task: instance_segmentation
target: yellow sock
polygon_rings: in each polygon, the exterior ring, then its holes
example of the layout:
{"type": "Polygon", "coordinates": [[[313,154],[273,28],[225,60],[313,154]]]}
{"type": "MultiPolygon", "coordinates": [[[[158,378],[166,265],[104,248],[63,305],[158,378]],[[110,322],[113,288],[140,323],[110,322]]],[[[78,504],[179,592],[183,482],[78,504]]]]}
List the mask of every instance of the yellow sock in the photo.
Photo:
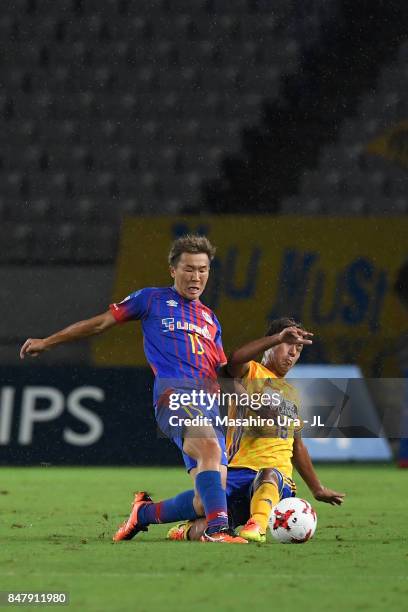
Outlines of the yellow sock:
{"type": "Polygon", "coordinates": [[[250,507],[251,517],[260,525],[262,533],[266,533],[266,530],[271,512],[272,508],[279,502],[279,494],[277,486],[274,484],[266,482],[260,485],[260,486],[255,492],[252,497],[250,507]]]}

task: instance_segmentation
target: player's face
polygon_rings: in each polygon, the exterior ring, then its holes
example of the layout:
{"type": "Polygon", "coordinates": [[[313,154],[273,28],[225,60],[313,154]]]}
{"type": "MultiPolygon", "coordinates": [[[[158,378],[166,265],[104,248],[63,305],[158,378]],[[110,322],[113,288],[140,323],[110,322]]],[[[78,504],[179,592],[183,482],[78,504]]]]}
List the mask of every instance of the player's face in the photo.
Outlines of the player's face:
{"type": "Polygon", "coordinates": [[[205,289],[209,275],[210,263],[208,256],[204,253],[183,253],[175,267],[170,266],[170,273],[174,281],[174,285],[177,292],[184,297],[191,300],[198,299],[205,289]]]}
{"type": "Polygon", "coordinates": [[[268,369],[272,369],[279,376],[284,377],[291,368],[295,365],[299,358],[303,347],[301,344],[295,344],[282,343],[269,350],[268,357],[266,364],[265,364],[268,369]]]}

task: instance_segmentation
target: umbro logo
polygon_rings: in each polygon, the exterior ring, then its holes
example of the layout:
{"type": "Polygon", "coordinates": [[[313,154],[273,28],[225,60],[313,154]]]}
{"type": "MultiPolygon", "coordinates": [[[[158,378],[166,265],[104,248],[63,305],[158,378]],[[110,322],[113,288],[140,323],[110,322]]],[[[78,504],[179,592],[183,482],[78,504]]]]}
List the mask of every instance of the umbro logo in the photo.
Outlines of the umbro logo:
{"type": "Polygon", "coordinates": [[[169,300],[167,300],[166,303],[168,306],[176,307],[178,306],[178,302],[172,299],[169,300]]]}

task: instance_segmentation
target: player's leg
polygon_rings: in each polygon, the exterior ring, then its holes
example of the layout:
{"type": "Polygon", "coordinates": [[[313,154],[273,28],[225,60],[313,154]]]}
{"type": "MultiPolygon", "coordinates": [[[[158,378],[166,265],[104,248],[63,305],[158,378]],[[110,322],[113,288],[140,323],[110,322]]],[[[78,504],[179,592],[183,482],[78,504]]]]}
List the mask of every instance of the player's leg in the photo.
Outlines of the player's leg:
{"type": "MultiPolygon", "coordinates": [[[[146,505],[144,509],[141,509],[139,516],[141,520],[146,522],[146,524],[175,522],[182,520],[191,521],[206,514],[200,496],[196,490],[188,490],[172,498],[154,504],[146,505]]],[[[199,470],[198,463],[183,451],[183,456],[186,467],[194,483],[199,470]]],[[[218,465],[221,478],[221,484],[225,490],[226,482],[227,469],[225,465],[218,465]]],[[[217,442],[216,438],[211,438],[211,442],[217,442]]],[[[210,452],[214,453],[214,449],[210,452]]]]}
{"type": "Polygon", "coordinates": [[[174,541],[201,541],[202,538],[207,527],[207,522],[205,518],[199,518],[194,521],[190,521],[182,523],[170,528],[167,534],[167,539],[174,541]]]}
{"type": "MultiPolygon", "coordinates": [[[[144,527],[153,524],[170,523],[182,520],[188,521],[192,521],[197,518],[205,515],[204,506],[197,491],[192,489],[179,494],[172,498],[152,504],[150,500],[143,500],[145,503],[138,508],[137,522],[144,527]]],[[[214,467],[218,467],[218,472],[220,473],[222,486],[225,488],[226,476],[226,466],[221,466],[213,461],[214,454],[218,453],[220,458],[220,448],[216,438],[212,437],[206,438],[205,451],[213,456],[208,463],[214,467]]],[[[184,460],[187,468],[195,483],[200,464],[194,460],[191,462],[191,454],[183,453],[184,460]]]]}
{"type": "MultiPolygon", "coordinates": [[[[190,521],[204,515],[205,511],[199,494],[193,490],[188,490],[172,498],[155,503],[152,503],[151,499],[142,498],[137,509],[137,524],[141,526],[146,527],[151,524],[166,523],[176,522],[182,520],[190,521]]],[[[203,439],[193,438],[195,444],[186,444],[190,453],[183,452],[183,456],[187,469],[195,481],[198,473],[203,462],[200,459],[196,460],[194,454],[198,457],[204,457],[204,466],[209,466],[213,468],[219,479],[221,478],[220,473],[220,469],[226,473],[226,466],[220,466],[221,456],[221,451],[220,446],[214,434],[210,437],[210,432],[207,432],[207,437],[203,439]]],[[[136,511],[133,507],[134,522],[136,511]]],[[[224,497],[225,493],[223,489],[224,497]]]]}
{"type": "MultiPolygon", "coordinates": [[[[229,522],[230,526],[234,528],[239,525],[243,525],[248,520],[250,513],[250,499],[253,482],[257,473],[253,470],[245,468],[229,468],[227,471],[223,465],[221,467],[221,480],[226,490],[228,507],[229,522]]],[[[177,541],[188,540],[196,541],[201,540],[207,526],[207,521],[203,517],[192,522],[186,522],[171,528],[167,535],[168,539],[177,541]]],[[[198,472],[196,467],[189,473],[193,476],[198,472]]]]}
{"type": "Polygon", "coordinates": [[[173,498],[157,503],[153,503],[150,497],[144,492],[136,493],[129,518],[119,528],[113,537],[113,541],[118,541],[131,539],[140,531],[146,531],[149,524],[156,523],[165,523],[198,518],[204,509],[208,525],[208,529],[205,536],[209,542],[244,543],[243,539],[229,533],[226,497],[221,478],[221,471],[225,471],[226,467],[221,468],[221,463],[226,463],[225,442],[224,437],[217,434],[211,426],[196,428],[192,430],[176,426],[168,429],[169,411],[166,410],[165,418],[161,418],[162,412],[155,415],[161,428],[183,451],[183,456],[188,472],[196,468],[195,480],[196,492],[192,490],[183,493],[173,498]]]}
{"type": "Polygon", "coordinates": [[[187,431],[184,439],[183,452],[195,461],[196,465],[190,472],[195,481],[196,497],[196,508],[201,510],[201,503],[208,523],[206,534],[212,536],[228,529],[229,525],[228,521],[227,502],[225,489],[226,467],[222,462],[226,463],[226,458],[222,456],[224,452],[224,445],[216,436],[214,430],[210,427],[204,427],[200,429],[200,437],[196,437],[198,431],[187,431]]]}
{"type": "MultiPolygon", "coordinates": [[[[228,531],[228,520],[223,520],[222,512],[216,488],[214,493],[212,486],[214,480],[208,479],[210,483],[210,490],[204,486],[204,495],[206,502],[202,505],[200,500],[203,493],[203,487],[198,494],[193,490],[186,491],[172,498],[154,504],[150,497],[144,492],[138,492],[135,497],[129,519],[122,524],[114,535],[113,541],[130,540],[140,531],[146,531],[149,524],[176,522],[182,520],[193,520],[201,516],[203,506],[214,508],[213,513],[213,529],[208,535],[207,541],[216,541],[230,543],[243,543],[244,539],[231,535],[228,531]]],[[[185,452],[183,454],[186,466],[193,476],[199,485],[206,481],[199,475],[207,472],[199,472],[200,467],[206,466],[217,467],[214,461],[214,455],[217,451],[218,461],[221,461],[223,439],[221,439],[221,446],[214,435],[204,438],[205,444],[196,443],[200,438],[194,438],[195,444],[187,445],[188,450],[197,455],[197,461],[185,452]],[[204,462],[199,460],[201,456],[205,457],[204,462]]],[[[218,470],[213,470],[218,476],[223,497],[225,497],[226,466],[218,464],[218,470]]]]}
{"type": "MultiPolygon", "coordinates": [[[[205,512],[204,507],[199,494],[197,490],[195,490],[194,504],[194,508],[195,508],[198,516],[204,516],[205,512]]],[[[225,490],[226,487],[227,475],[227,465],[220,465],[220,473],[222,486],[225,490]]],[[[199,472],[197,467],[193,467],[189,472],[190,475],[195,485],[196,477],[199,472]]]]}
{"type": "Polygon", "coordinates": [[[184,410],[191,421],[193,405],[188,407],[184,406],[173,412],[171,423],[168,415],[172,412],[167,410],[163,413],[159,408],[157,415],[160,426],[165,433],[170,432],[170,436],[179,446],[179,438],[181,433],[183,455],[186,466],[194,479],[196,493],[193,504],[197,514],[204,512],[208,524],[204,537],[209,541],[242,543],[243,539],[229,533],[228,517],[225,484],[227,459],[224,433],[215,425],[219,414],[218,405],[210,406],[202,405],[198,407],[194,406],[194,415],[198,414],[202,417],[206,416],[206,422],[211,424],[193,426],[185,424],[186,414],[182,415],[184,410]],[[175,420],[173,415],[177,412],[179,418],[175,420]]]}
{"type": "MultiPolygon", "coordinates": [[[[136,493],[134,499],[130,515],[127,521],[124,521],[113,536],[113,541],[131,540],[139,531],[147,531],[149,524],[169,523],[181,521],[188,521],[196,519],[204,514],[203,510],[196,495],[195,490],[191,489],[171,498],[154,503],[150,497],[146,492],[142,491],[136,493]]],[[[174,428],[173,431],[166,432],[181,450],[183,446],[183,432],[181,428],[174,428]]],[[[198,464],[183,452],[183,458],[188,472],[198,464]]],[[[163,421],[165,426],[167,424],[163,419],[159,423],[163,429],[163,421]]]]}
{"type": "Polygon", "coordinates": [[[257,471],[247,468],[228,468],[226,489],[230,526],[235,529],[239,526],[245,524],[248,520],[250,516],[250,503],[254,480],[257,474],[257,471]]]}
{"type": "Polygon", "coordinates": [[[130,540],[141,531],[147,531],[148,525],[153,524],[170,523],[182,520],[194,520],[199,517],[194,507],[193,501],[195,496],[195,491],[192,489],[183,492],[171,498],[155,503],[146,492],[141,491],[136,493],[134,499],[130,515],[128,519],[122,523],[113,537],[114,541],[130,540]]]}
{"type": "Polygon", "coordinates": [[[266,542],[266,532],[269,519],[272,509],[279,501],[283,485],[283,477],[278,470],[270,468],[266,468],[259,471],[254,481],[253,490],[250,507],[250,518],[246,524],[240,531],[241,536],[251,541],[262,542],[266,542]]]}

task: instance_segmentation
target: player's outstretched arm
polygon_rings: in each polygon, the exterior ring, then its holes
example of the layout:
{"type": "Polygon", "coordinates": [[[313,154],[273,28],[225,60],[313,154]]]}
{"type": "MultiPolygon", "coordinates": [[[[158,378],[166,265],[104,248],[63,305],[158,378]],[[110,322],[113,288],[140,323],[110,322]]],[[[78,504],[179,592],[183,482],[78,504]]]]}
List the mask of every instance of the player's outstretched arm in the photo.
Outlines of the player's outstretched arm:
{"type": "Polygon", "coordinates": [[[110,311],[106,312],[89,319],[77,322],[65,328],[46,338],[40,339],[28,338],[21,347],[20,354],[20,358],[23,359],[27,356],[36,357],[41,353],[52,348],[57,345],[94,335],[102,333],[117,323],[116,320],[110,311]]]}
{"type": "Polygon", "coordinates": [[[257,357],[261,353],[275,346],[284,342],[290,344],[312,344],[312,340],[313,334],[297,327],[293,326],[286,328],[279,333],[271,336],[266,336],[250,342],[235,350],[231,355],[228,361],[227,368],[230,375],[236,377],[243,377],[249,369],[249,362],[257,357]]]}
{"type": "Polygon", "coordinates": [[[323,486],[319,480],[314,468],[308,451],[301,438],[302,437],[295,437],[294,439],[292,463],[313,494],[316,500],[332,504],[333,505],[341,505],[344,500],[345,494],[334,491],[323,486]]]}

